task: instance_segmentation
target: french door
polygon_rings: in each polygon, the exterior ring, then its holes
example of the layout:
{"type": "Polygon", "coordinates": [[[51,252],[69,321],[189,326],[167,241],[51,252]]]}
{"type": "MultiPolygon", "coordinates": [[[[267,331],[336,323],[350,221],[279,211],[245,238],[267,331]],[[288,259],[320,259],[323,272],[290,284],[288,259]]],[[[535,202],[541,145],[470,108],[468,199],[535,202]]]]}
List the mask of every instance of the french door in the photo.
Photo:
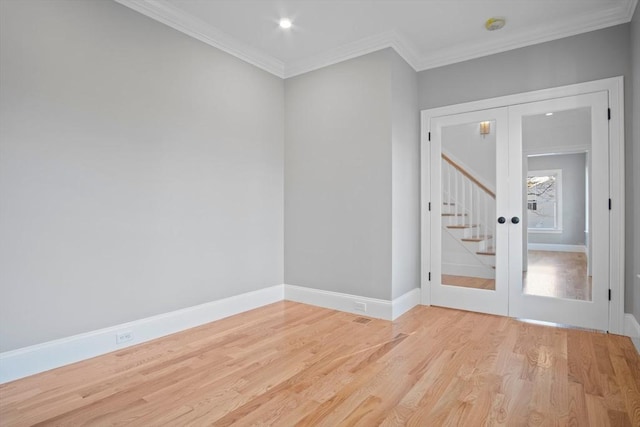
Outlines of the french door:
{"type": "Polygon", "coordinates": [[[430,118],[429,166],[430,200],[429,222],[430,288],[431,304],[461,309],[564,324],[602,330],[608,330],[609,246],[609,213],[607,203],[609,191],[609,153],[607,116],[608,94],[605,91],[430,118]]]}
{"type": "Polygon", "coordinates": [[[508,199],[509,155],[508,108],[498,108],[434,118],[431,123],[430,165],[431,197],[431,304],[436,305],[503,315],[508,315],[508,291],[509,269],[518,269],[519,258],[507,256],[509,241],[509,223],[505,220],[509,215],[518,216],[519,207],[508,199]],[[498,221],[498,216],[504,216],[503,220],[498,221]]]}
{"type": "Polygon", "coordinates": [[[609,308],[609,186],[608,99],[607,91],[530,103],[509,107],[509,140],[514,160],[510,167],[512,178],[509,192],[512,203],[522,205],[524,214],[524,233],[509,233],[509,248],[523,248],[528,261],[522,270],[512,269],[509,273],[509,314],[513,317],[539,320],[600,330],[608,330],[609,308]],[[559,180],[550,173],[550,169],[561,171],[561,182],[555,182],[556,188],[551,188],[549,182],[559,180]],[[568,247],[570,252],[547,251],[558,247],[568,247]],[[541,174],[534,173],[540,169],[546,170],[541,174]],[[564,242],[547,244],[534,242],[564,242]],[[576,180],[585,184],[575,186],[576,180]]]}

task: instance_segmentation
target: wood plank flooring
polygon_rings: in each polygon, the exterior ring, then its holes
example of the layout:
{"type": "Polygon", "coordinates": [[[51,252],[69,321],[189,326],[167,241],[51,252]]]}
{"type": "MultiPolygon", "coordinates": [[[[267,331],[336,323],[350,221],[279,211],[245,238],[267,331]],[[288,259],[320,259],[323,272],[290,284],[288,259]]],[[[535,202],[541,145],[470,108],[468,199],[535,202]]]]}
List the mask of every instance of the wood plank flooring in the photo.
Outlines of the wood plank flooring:
{"type": "Polygon", "coordinates": [[[523,274],[523,291],[528,294],[590,301],[592,300],[592,277],[587,275],[587,261],[586,254],[577,252],[559,252],[528,250],[528,271],[523,274]]]}
{"type": "Polygon", "coordinates": [[[375,426],[505,425],[640,426],[640,359],[630,340],[625,337],[524,323],[508,318],[419,305],[394,322],[372,319],[291,302],[280,302],[170,336],[0,386],[0,424],[4,426],[43,425],[130,425],[135,426],[182,425],[375,426]]]}
{"type": "Polygon", "coordinates": [[[495,279],[488,279],[476,277],[464,276],[450,275],[442,274],[441,279],[442,284],[445,285],[463,287],[470,288],[491,290],[495,290],[495,279]]]}
{"type": "MultiPolygon", "coordinates": [[[[592,295],[592,278],[587,275],[587,262],[585,253],[571,252],[530,251],[528,253],[528,271],[523,273],[523,292],[527,294],[553,297],[591,301],[592,295]]],[[[495,290],[495,280],[475,277],[451,275],[442,274],[442,285],[481,289],[495,290]]]]}

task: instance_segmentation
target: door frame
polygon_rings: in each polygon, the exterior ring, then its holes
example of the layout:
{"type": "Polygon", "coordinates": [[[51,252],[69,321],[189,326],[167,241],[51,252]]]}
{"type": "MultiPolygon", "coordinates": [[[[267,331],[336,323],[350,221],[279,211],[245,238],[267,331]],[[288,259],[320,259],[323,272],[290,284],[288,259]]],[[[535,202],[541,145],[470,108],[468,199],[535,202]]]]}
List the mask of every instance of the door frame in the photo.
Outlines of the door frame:
{"type": "Polygon", "coordinates": [[[609,302],[609,333],[624,334],[624,266],[625,248],[624,149],[624,117],[623,76],[611,78],[481,100],[429,109],[421,111],[421,266],[421,292],[423,305],[431,305],[430,293],[431,289],[430,282],[431,260],[430,245],[431,214],[429,210],[431,199],[430,173],[429,169],[430,159],[429,143],[431,130],[430,125],[432,118],[539,101],[603,91],[607,91],[610,112],[609,129],[609,175],[610,185],[609,192],[611,201],[610,219],[609,284],[612,296],[609,302]]]}

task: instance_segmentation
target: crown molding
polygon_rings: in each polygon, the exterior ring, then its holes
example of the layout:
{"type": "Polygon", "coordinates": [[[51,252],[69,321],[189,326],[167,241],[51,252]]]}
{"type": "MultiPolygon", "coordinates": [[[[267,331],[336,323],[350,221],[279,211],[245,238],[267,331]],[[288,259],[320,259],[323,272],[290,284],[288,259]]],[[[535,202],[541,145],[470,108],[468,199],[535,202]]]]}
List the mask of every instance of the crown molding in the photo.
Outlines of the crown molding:
{"type": "Polygon", "coordinates": [[[417,72],[550,41],[629,22],[632,18],[639,0],[627,0],[625,4],[603,13],[577,16],[558,29],[550,25],[541,25],[530,31],[509,37],[507,41],[500,39],[488,42],[467,43],[430,52],[426,55],[421,55],[415,45],[395,31],[388,31],[358,40],[305,59],[291,62],[287,64],[246,44],[172,5],[169,0],[113,0],[140,13],[225,52],[281,78],[289,78],[386,48],[392,48],[417,72]]]}
{"type": "Polygon", "coordinates": [[[491,42],[480,42],[461,45],[435,51],[428,57],[423,57],[415,67],[417,71],[421,71],[503,52],[576,35],[626,23],[632,19],[634,10],[638,0],[629,0],[624,7],[612,8],[607,13],[588,14],[577,16],[566,22],[562,29],[549,25],[541,25],[530,31],[509,37],[509,41],[499,40],[491,42]]]}
{"type": "Polygon", "coordinates": [[[285,66],[285,72],[284,77],[289,78],[295,76],[354,58],[386,48],[392,48],[411,66],[417,71],[416,65],[419,63],[419,56],[416,52],[416,50],[409,42],[394,31],[389,31],[352,42],[303,60],[291,62],[285,66]]]}
{"type": "Polygon", "coordinates": [[[256,49],[217,29],[197,18],[178,9],[165,0],[113,0],[144,15],[225,52],[281,78],[284,78],[284,63],[279,60],[256,49]]]}

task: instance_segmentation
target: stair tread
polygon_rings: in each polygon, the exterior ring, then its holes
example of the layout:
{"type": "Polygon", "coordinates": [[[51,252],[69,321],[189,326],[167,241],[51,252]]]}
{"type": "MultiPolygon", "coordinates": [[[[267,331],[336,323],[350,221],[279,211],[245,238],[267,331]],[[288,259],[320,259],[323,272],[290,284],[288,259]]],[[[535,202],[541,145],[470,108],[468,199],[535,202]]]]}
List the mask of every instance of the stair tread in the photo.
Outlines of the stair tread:
{"type": "Polygon", "coordinates": [[[496,255],[495,248],[491,247],[483,251],[477,251],[476,254],[481,255],[491,255],[495,256],[496,255]]]}
{"type": "Polygon", "coordinates": [[[467,238],[463,238],[461,239],[462,241],[473,242],[479,242],[493,238],[493,236],[489,235],[485,236],[481,235],[481,236],[467,238]]]}
{"type": "Polygon", "coordinates": [[[479,226],[476,224],[464,224],[462,225],[449,225],[445,226],[448,228],[455,229],[460,229],[473,228],[479,226]]]}

